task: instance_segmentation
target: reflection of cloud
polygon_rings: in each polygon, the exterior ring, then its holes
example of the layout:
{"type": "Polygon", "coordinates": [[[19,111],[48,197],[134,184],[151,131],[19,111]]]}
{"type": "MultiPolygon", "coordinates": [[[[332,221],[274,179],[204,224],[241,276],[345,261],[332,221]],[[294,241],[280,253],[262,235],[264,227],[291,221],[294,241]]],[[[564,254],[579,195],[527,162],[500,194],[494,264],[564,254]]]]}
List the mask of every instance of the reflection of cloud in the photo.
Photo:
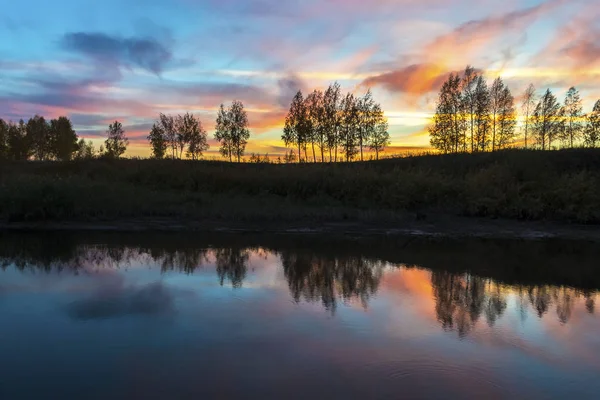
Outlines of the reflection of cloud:
{"type": "Polygon", "coordinates": [[[67,309],[68,314],[74,319],[81,320],[106,319],[137,315],[152,315],[169,314],[173,312],[173,301],[172,296],[162,283],[155,283],[140,287],[132,286],[106,290],[101,291],[94,295],[86,299],[77,301],[70,304],[67,309]]]}

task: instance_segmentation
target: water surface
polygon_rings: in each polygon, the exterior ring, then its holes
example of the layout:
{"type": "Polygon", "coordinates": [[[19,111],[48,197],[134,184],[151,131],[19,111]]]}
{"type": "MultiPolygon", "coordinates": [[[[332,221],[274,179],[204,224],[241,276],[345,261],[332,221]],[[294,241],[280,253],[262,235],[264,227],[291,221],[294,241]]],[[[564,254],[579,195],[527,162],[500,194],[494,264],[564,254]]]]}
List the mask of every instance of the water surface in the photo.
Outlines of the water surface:
{"type": "Polygon", "coordinates": [[[93,398],[301,398],[509,398],[596,398],[600,390],[600,320],[596,307],[598,301],[600,249],[595,244],[555,242],[434,241],[412,238],[378,239],[236,236],[65,234],[0,235],[0,399],[93,398]]]}

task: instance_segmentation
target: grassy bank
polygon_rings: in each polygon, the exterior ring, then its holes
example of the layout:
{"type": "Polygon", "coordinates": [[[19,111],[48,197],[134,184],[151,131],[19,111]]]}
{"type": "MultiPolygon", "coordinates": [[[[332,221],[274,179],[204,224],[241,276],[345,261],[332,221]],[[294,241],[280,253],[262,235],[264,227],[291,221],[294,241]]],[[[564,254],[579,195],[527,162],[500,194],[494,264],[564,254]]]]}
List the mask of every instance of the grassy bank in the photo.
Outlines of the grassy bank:
{"type": "Polygon", "coordinates": [[[437,214],[530,220],[544,220],[584,223],[600,223],[600,149],[576,149],[548,152],[518,150],[480,154],[433,155],[359,163],[321,164],[241,164],[206,161],[201,162],[162,160],[96,160],[64,163],[46,162],[0,163],[0,220],[7,222],[40,221],[97,221],[127,218],[160,218],[237,221],[335,221],[350,220],[374,222],[437,214]]]}

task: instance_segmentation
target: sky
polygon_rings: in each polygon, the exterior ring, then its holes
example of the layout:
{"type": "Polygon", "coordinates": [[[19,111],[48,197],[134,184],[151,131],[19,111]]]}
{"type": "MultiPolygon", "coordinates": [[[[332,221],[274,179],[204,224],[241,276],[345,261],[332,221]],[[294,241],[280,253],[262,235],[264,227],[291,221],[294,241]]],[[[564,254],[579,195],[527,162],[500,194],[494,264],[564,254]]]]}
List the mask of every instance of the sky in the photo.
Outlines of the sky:
{"type": "MultiPolygon", "coordinates": [[[[198,116],[212,139],[217,107],[235,100],[243,101],[249,114],[251,137],[247,152],[280,154],[284,151],[280,139],[284,118],[295,91],[323,89],[337,80],[345,91],[361,94],[371,88],[389,118],[392,145],[388,153],[429,146],[426,128],[434,108],[437,92],[449,72],[462,70],[469,64],[483,71],[490,80],[501,75],[517,97],[532,82],[540,93],[549,87],[562,99],[570,86],[577,86],[584,100],[584,111],[590,111],[599,94],[595,91],[600,80],[600,4],[593,0],[205,0],[106,0],[99,2],[75,0],[8,1],[0,14],[0,118],[17,121],[39,114],[49,118],[67,114],[79,135],[100,144],[111,121],[121,121],[131,141],[128,156],[148,156],[146,136],[159,113],[192,113],[198,116]]],[[[212,155],[218,146],[210,139],[212,155]]]]}

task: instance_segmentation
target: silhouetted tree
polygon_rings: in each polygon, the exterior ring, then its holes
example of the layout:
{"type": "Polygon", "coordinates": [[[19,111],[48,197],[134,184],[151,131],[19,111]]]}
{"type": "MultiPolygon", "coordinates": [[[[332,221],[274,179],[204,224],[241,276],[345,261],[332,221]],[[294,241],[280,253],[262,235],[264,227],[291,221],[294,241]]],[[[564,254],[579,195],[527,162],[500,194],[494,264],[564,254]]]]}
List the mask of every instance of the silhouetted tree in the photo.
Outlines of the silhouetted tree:
{"type": "Polygon", "coordinates": [[[77,135],[73,128],[71,121],[66,117],[62,116],[57,119],[50,120],[50,128],[49,132],[50,136],[50,152],[52,156],[61,161],[69,161],[78,148],[77,135]]]}
{"type": "Polygon", "coordinates": [[[167,147],[170,147],[171,151],[172,159],[176,158],[177,149],[178,145],[178,139],[175,122],[175,118],[173,116],[160,113],[159,118],[157,125],[163,133],[167,147]]]}
{"type": "Polygon", "coordinates": [[[215,139],[221,143],[220,153],[225,157],[229,157],[231,162],[234,157],[240,162],[245,150],[250,134],[248,127],[248,117],[243,105],[240,101],[233,101],[232,105],[227,110],[222,103],[217,118],[215,133],[215,139]]]}
{"type": "Polygon", "coordinates": [[[532,118],[532,132],[535,137],[538,144],[543,150],[547,149],[551,149],[552,140],[557,136],[560,130],[561,108],[556,98],[549,88],[543,96],[542,96],[535,109],[532,118]]]}
{"type": "Polygon", "coordinates": [[[26,135],[33,157],[38,160],[48,160],[51,156],[51,143],[50,126],[42,116],[36,115],[26,123],[26,135]]]}
{"type": "Polygon", "coordinates": [[[195,118],[195,122],[192,126],[192,128],[189,132],[188,141],[188,147],[187,156],[193,160],[199,160],[202,156],[204,151],[209,150],[209,145],[207,141],[207,132],[203,127],[199,119],[195,118]]]}
{"type": "Polygon", "coordinates": [[[325,122],[324,127],[326,134],[327,149],[329,150],[329,162],[337,161],[338,148],[339,142],[339,136],[341,124],[341,104],[342,98],[341,89],[339,83],[336,82],[329,86],[324,95],[325,122]]]}
{"type": "Polygon", "coordinates": [[[8,157],[10,160],[21,161],[28,160],[30,153],[30,148],[28,138],[26,134],[26,126],[23,120],[21,119],[18,124],[8,123],[8,157]]]}
{"type": "Polygon", "coordinates": [[[528,137],[530,121],[531,116],[534,111],[536,102],[536,90],[533,84],[530,84],[523,94],[522,102],[521,106],[524,120],[524,147],[527,148],[528,144],[528,137]]]}
{"type": "Polygon", "coordinates": [[[151,147],[152,157],[158,159],[163,159],[166,154],[168,146],[166,134],[160,121],[159,122],[154,124],[153,125],[149,135],[147,137],[150,143],[151,147]]]}
{"type": "Polygon", "coordinates": [[[4,160],[8,158],[8,157],[9,150],[8,145],[9,125],[4,120],[0,119],[0,160],[4,160]]]}
{"type": "Polygon", "coordinates": [[[388,129],[388,122],[384,115],[383,111],[377,103],[372,111],[374,122],[374,132],[370,135],[368,144],[371,150],[375,151],[377,161],[379,158],[379,153],[384,151],[385,147],[390,146],[390,137],[388,129]]]}
{"type": "Polygon", "coordinates": [[[95,155],[95,150],[92,141],[87,141],[82,138],[77,142],[77,149],[72,157],[77,160],[89,160],[94,158],[96,154],[95,155]]]}
{"type": "Polygon", "coordinates": [[[514,104],[514,99],[509,89],[504,83],[502,79],[499,77],[494,80],[490,90],[490,109],[492,129],[492,151],[505,148],[510,144],[514,137],[514,132],[516,124],[516,114],[514,104]]]}
{"type": "Polygon", "coordinates": [[[298,91],[293,99],[288,113],[286,117],[282,138],[286,146],[296,145],[298,149],[298,162],[301,162],[302,147],[305,147],[310,132],[309,116],[305,101],[302,92],[298,91]]]}
{"type": "MultiPolygon", "coordinates": [[[[477,101],[476,95],[477,95],[476,89],[479,76],[478,75],[473,67],[470,65],[466,67],[461,83],[462,91],[462,103],[463,113],[468,116],[468,127],[470,132],[471,152],[475,152],[475,127],[476,123],[475,116],[475,112],[477,101]]],[[[467,141],[465,137],[463,137],[463,151],[466,151],[467,141]]]]}
{"type": "Polygon", "coordinates": [[[359,112],[357,101],[353,94],[348,93],[342,101],[342,118],[340,143],[346,158],[346,161],[350,161],[355,157],[358,152],[357,146],[358,142],[359,112]]]}
{"type": "Polygon", "coordinates": [[[441,89],[432,123],[429,127],[430,139],[430,144],[435,148],[445,153],[457,152],[462,148],[461,141],[463,137],[464,127],[464,119],[461,113],[462,98],[460,87],[461,80],[460,75],[450,74],[449,78],[444,83],[441,89]]]}
{"type": "Polygon", "coordinates": [[[488,88],[484,77],[480,75],[477,78],[476,84],[473,95],[475,104],[473,112],[474,116],[474,151],[481,152],[485,152],[489,146],[491,126],[490,111],[490,97],[488,88]]]}
{"type": "Polygon", "coordinates": [[[583,126],[582,122],[583,116],[582,101],[579,92],[575,87],[571,87],[566,94],[564,105],[565,129],[565,135],[564,140],[568,141],[571,148],[574,148],[574,142],[580,138],[582,134],[583,126]]]}
{"type": "Polygon", "coordinates": [[[179,159],[182,159],[184,150],[186,146],[189,142],[192,134],[195,130],[198,130],[198,122],[193,115],[187,113],[184,115],[178,115],[175,119],[175,125],[176,137],[178,156],[179,159]]]}
{"type": "Polygon", "coordinates": [[[593,107],[593,111],[586,116],[586,125],[584,131],[584,145],[587,147],[596,147],[600,146],[600,100],[598,100],[593,107]]]}
{"type": "Polygon", "coordinates": [[[496,136],[497,140],[496,149],[499,150],[509,147],[514,141],[516,124],[516,112],[514,104],[514,99],[508,87],[504,86],[501,92],[500,91],[499,105],[497,112],[497,132],[496,136]]]}
{"type": "Polygon", "coordinates": [[[376,104],[373,98],[370,88],[363,97],[356,99],[357,117],[357,126],[356,135],[358,142],[358,146],[360,150],[360,160],[364,161],[363,148],[368,144],[371,137],[373,136],[377,122],[375,114],[375,108],[376,104]]]}
{"type": "Polygon", "coordinates": [[[313,161],[316,162],[315,144],[319,147],[321,155],[321,162],[324,158],[324,151],[326,147],[326,131],[325,127],[326,123],[326,117],[324,105],[324,96],[322,91],[315,90],[310,94],[308,95],[305,101],[308,117],[309,135],[310,141],[312,145],[313,161]]]}
{"type": "Polygon", "coordinates": [[[106,156],[110,158],[120,158],[125,152],[129,143],[128,139],[125,135],[122,125],[119,121],[116,121],[112,124],[110,124],[107,133],[108,137],[105,141],[106,152],[106,156]]]}

